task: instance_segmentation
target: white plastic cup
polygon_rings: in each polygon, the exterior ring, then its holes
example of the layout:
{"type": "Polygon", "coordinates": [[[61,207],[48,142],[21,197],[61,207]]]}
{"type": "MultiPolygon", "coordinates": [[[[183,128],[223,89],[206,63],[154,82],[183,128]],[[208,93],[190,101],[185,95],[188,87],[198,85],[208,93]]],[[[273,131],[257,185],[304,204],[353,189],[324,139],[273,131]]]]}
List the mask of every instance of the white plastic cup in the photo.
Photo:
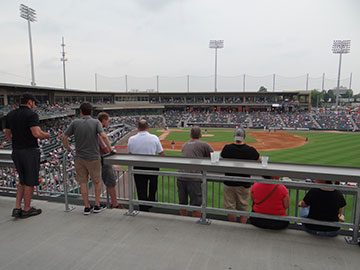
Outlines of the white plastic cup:
{"type": "Polygon", "coordinates": [[[262,165],[263,167],[267,167],[269,158],[268,156],[262,156],[262,165]]]}
{"type": "Polygon", "coordinates": [[[220,158],[220,152],[212,152],[210,153],[211,157],[211,163],[218,163],[220,158]]]}

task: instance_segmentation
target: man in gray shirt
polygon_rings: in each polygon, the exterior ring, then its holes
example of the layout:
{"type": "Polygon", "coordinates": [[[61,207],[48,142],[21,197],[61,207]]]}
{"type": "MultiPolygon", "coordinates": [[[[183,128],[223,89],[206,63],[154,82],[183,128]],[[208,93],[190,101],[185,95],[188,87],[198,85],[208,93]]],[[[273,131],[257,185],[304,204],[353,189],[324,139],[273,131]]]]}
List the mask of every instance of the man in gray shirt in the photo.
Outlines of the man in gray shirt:
{"type": "Polygon", "coordinates": [[[69,137],[74,134],[75,140],[76,157],[75,160],[76,180],[80,183],[80,187],[85,207],[83,214],[88,216],[91,212],[98,213],[102,211],[107,207],[100,205],[101,183],[101,163],[98,139],[98,134],[100,135],[107,146],[110,153],[111,150],[111,144],[101,124],[98,120],[91,118],[92,111],[92,107],[90,103],[85,102],[80,105],[80,119],[75,119],[66,130],[62,138],[63,144],[68,151],[73,151],[72,147],[69,144],[69,137]],[[94,185],[95,191],[95,206],[90,205],[88,198],[88,189],[87,184],[89,175],[94,185]]]}
{"type": "MultiPolygon", "coordinates": [[[[201,179],[197,178],[190,178],[178,177],[177,184],[178,187],[179,203],[184,205],[188,205],[188,197],[190,197],[190,205],[195,206],[199,206],[202,204],[202,200],[201,179]]],[[[210,153],[214,151],[210,145],[206,142],[200,141],[201,135],[201,130],[197,125],[191,128],[190,134],[191,140],[187,141],[182,147],[182,156],[185,157],[193,158],[210,157],[210,153]]],[[[198,211],[193,211],[192,214],[193,217],[200,217],[202,212],[198,211]]],[[[187,210],[183,209],[180,209],[180,214],[187,217],[187,210]]],[[[193,170],[179,170],[182,172],[199,173],[199,171],[193,170]]]]}

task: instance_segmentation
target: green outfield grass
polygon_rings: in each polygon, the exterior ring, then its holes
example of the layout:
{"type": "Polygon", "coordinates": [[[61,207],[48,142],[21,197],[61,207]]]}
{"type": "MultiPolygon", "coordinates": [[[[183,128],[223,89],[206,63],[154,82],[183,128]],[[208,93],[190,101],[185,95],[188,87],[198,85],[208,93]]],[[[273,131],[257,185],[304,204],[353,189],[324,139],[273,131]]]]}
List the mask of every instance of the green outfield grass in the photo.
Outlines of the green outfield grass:
{"type": "MultiPolygon", "coordinates": [[[[360,167],[360,134],[352,133],[309,132],[301,132],[289,131],[289,133],[295,134],[309,139],[308,144],[295,148],[283,150],[261,152],[261,155],[265,155],[270,157],[270,161],[275,162],[298,163],[327,165],[360,167]]],[[[162,180],[159,176],[159,201],[178,203],[174,178],[162,180]]],[[[208,184],[208,205],[221,208],[223,204],[222,197],[222,184],[210,182],[208,184]]],[[[207,134],[213,134],[213,137],[204,137],[203,139],[207,141],[218,142],[227,142],[231,143],[233,140],[233,130],[208,129],[207,134]]],[[[189,139],[189,130],[182,130],[184,131],[171,133],[166,139],[177,141],[185,141],[189,139]]],[[[296,190],[289,190],[291,201],[289,211],[289,216],[295,216],[296,207],[296,190]]],[[[353,206],[353,196],[346,196],[347,203],[345,217],[347,222],[351,222],[350,216],[353,206]]],[[[181,156],[181,151],[165,151],[166,155],[171,156],[181,156]]],[[[305,191],[299,191],[298,195],[299,201],[304,197],[305,191]]],[[[255,142],[254,138],[248,135],[247,142],[255,142]]],[[[151,129],[152,134],[160,135],[161,133],[151,129]]]]}
{"type": "Polygon", "coordinates": [[[271,151],[261,152],[261,155],[270,156],[270,161],[277,162],[299,163],[312,164],[331,165],[338,166],[347,166],[360,167],[360,134],[354,133],[340,133],[318,132],[289,132],[309,139],[309,143],[303,146],[295,148],[276,151],[271,151]]]}
{"type": "MultiPolygon", "coordinates": [[[[230,129],[229,130],[215,129],[208,129],[206,135],[214,135],[212,136],[205,136],[201,138],[202,141],[211,142],[233,142],[234,136],[234,131],[230,129]]],[[[190,129],[182,129],[181,131],[171,132],[166,138],[166,140],[172,140],[182,142],[188,141],[190,138],[190,129]]],[[[245,142],[249,143],[252,142],[256,142],[256,141],[252,136],[248,134],[246,137],[245,142]]],[[[151,129],[150,132],[151,133],[158,136],[162,134],[162,132],[159,132],[158,129],[151,129]]],[[[202,129],[202,134],[205,135],[204,133],[204,129],[202,129]]]]}

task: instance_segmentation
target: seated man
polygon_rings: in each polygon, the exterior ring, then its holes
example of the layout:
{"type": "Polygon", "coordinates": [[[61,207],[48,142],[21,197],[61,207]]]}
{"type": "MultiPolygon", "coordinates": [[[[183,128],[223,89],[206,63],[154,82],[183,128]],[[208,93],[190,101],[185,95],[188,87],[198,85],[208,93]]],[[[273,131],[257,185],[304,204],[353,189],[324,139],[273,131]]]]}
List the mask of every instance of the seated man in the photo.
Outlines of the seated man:
{"type": "MultiPolygon", "coordinates": [[[[344,206],[347,204],[341,192],[340,191],[328,188],[313,188],[308,191],[303,200],[299,204],[300,207],[306,207],[310,206],[308,217],[314,219],[324,221],[338,221],[344,206]]],[[[327,226],[311,224],[304,224],[307,232],[312,234],[324,236],[336,236],[339,234],[340,228],[336,227],[327,226]]],[[[332,181],[319,180],[315,180],[315,183],[332,184],[332,181]]]]}

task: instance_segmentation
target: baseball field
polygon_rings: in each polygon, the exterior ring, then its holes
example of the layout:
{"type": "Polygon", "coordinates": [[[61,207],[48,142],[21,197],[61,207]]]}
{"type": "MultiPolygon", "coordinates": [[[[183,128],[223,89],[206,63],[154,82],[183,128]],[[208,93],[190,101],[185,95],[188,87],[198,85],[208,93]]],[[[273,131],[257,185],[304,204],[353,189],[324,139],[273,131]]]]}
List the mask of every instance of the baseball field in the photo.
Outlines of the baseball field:
{"type": "MultiPolygon", "coordinates": [[[[306,131],[278,131],[248,130],[245,142],[254,147],[264,156],[269,156],[269,162],[280,162],[345,166],[360,167],[360,133],[358,133],[306,131]]],[[[159,136],[165,152],[169,156],[177,156],[181,155],[181,147],[186,141],[190,139],[190,129],[171,129],[167,130],[159,129],[151,129],[151,133],[159,136]]],[[[221,151],[224,145],[233,142],[233,129],[206,129],[202,129],[203,135],[202,140],[207,142],[212,146],[215,151],[221,151]]],[[[164,179],[159,178],[159,184],[158,197],[159,201],[172,202],[178,202],[173,179],[164,179]]],[[[208,187],[208,205],[222,208],[222,184],[214,182],[209,182],[208,187]]],[[[290,190],[291,205],[289,215],[295,215],[296,204],[295,199],[295,190],[290,190]]],[[[351,213],[353,203],[352,196],[347,196],[347,205],[345,213],[346,221],[350,221],[350,214],[346,215],[346,212],[351,213]]],[[[302,199],[305,193],[304,191],[300,191],[299,198],[302,199]]]]}

